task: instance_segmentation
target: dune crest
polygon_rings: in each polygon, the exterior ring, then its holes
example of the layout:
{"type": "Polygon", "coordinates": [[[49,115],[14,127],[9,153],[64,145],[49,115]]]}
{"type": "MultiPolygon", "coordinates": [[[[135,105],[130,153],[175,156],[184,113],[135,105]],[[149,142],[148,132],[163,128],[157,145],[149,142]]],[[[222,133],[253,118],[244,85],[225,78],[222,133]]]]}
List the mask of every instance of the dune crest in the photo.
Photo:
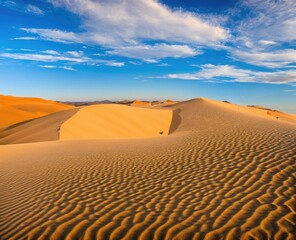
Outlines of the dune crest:
{"type": "Polygon", "coordinates": [[[287,121],[291,123],[296,123],[296,115],[292,114],[285,113],[278,111],[256,106],[244,106],[231,103],[227,102],[222,102],[215,100],[204,98],[200,98],[196,99],[193,99],[188,101],[203,101],[208,103],[213,104],[219,107],[227,109],[232,110],[238,113],[246,114],[263,117],[269,119],[278,120],[282,120],[287,121]]]}

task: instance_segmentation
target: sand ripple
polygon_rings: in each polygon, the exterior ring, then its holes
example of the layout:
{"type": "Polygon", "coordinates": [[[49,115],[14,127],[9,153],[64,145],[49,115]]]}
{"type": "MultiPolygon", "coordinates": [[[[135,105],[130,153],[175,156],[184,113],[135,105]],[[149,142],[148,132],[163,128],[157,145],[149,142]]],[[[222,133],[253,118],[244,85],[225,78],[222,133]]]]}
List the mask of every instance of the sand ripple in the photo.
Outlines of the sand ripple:
{"type": "Polygon", "coordinates": [[[86,240],[101,239],[139,239],[146,240],[181,239],[295,239],[295,212],[296,208],[295,189],[295,170],[296,130],[295,125],[288,124],[223,109],[211,103],[199,101],[174,106],[180,110],[179,117],[182,121],[174,133],[166,137],[139,140],[77,141],[53,142],[35,144],[2,146],[0,152],[3,157],[0,161],[0,231],[1,239],[45,239],[82,239],[86,240]]]}

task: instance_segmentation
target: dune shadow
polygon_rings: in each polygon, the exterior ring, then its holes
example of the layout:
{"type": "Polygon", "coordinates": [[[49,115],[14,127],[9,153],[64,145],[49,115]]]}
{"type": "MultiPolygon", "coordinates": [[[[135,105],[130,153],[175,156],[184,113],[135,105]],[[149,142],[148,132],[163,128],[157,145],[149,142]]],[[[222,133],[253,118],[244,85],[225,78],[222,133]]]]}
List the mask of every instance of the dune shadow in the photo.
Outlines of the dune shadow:
{"type": "Polygon", "coordinates": [[[169,134],[170,134],[176,131],[179,126],[180,125],[182,120],[180,115],[181,109],[176,109],[174,110],[173,111],[173,115],[171,124],[169,130],[169,134]]]}

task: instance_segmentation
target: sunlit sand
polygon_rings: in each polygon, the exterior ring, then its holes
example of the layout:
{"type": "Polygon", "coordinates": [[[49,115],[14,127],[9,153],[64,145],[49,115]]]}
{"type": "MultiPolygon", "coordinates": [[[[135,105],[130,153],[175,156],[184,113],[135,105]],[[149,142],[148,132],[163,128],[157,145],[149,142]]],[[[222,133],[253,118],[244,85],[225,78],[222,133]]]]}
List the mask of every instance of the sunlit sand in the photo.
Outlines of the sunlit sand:
{"type": "Polygon", "coordinates": [[[5,128],[0,131],[0,190],[0,230],[2,239],[83,239],[87,240],[98,239],[148,239],[185,239],[294,239],[295,227],[295,178],[296,116],[282,113],[275,115],[265,110],[242,106],[205,99],[195,99],[162,107],[140,107],[120,105],[96,105],[66,110],[5,128]]]}

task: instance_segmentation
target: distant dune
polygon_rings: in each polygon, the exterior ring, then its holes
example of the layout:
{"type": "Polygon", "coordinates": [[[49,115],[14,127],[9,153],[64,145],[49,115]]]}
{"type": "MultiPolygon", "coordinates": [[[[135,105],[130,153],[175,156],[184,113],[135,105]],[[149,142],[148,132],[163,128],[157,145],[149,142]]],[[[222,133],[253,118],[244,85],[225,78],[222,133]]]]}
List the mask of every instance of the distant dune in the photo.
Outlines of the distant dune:
{"type": "Polygon", "coordinates": [[[235,105],[202,98],[178,103],[163,107],[151,107],[140,108],[131,106],[97,105],[58,112],[4,129],[0,133],[2,144],[9,144],[0,146],[0,233],[1,239],[49,239],[62,240],[81,239],[88,240],[97,239],[128,240],[132,239],[147,240],[160,240],[271,239],[295,239],[295,218],[296,124],[295,116],[284,114],[278,117],[268,113],[269,110],[235,105]],[[85,139],[85,134],[121,134],[127,139],[85,139]],[[137,129],[144,134],[157,129],[155,136],[134,139],[126,135],[136,133],[137,129]],[[53,141],[22,144],[12,144],[23,138],[23,142],[30,142],[30,137],[36,140],[53,141]],[[64,134],[72,140],[56,141],[64,134]],[[160,128],[164,129],[165,135],[157,134],[160,128]],[[44,136],[51,136],[51,139],[44,140],[44,136]]]}
{"type": "Polygon", "coordinates": [[[170,100],[167,100],[163,101],[163,104],[176,104],[177,102],[170,100]]]}
{"type": "Polygon", "coordinates": [[[152,106],[152,103],[150,102],[146,102],[138,100],[133,101],[130,105],[133,106],[143,106],[147,107],[148,106],[152,106]]]}
{"type": "Polygon", "coordinates": [[[289,120],[293,121],[292,122],[296,120],[296,115],[294,114],[288,114],[281,112],[277,110],[274,110],[259,106],[255,106],[251,105],[247,107],[250,107],[262,110],[262,113],[265,114],[269,115],[278,119],[279,118],[289,120]]]}
{"type": "Polygon", "coordinates": [[[64,110],[73,108],[73,106],[67,105],[60,103],[52,101],[39,98],[16,97],[0,95],[0,112],[1,116],[0,121],[0,127],[11,125],[20,122],[42,116],[52,113],[64,110]]]}

